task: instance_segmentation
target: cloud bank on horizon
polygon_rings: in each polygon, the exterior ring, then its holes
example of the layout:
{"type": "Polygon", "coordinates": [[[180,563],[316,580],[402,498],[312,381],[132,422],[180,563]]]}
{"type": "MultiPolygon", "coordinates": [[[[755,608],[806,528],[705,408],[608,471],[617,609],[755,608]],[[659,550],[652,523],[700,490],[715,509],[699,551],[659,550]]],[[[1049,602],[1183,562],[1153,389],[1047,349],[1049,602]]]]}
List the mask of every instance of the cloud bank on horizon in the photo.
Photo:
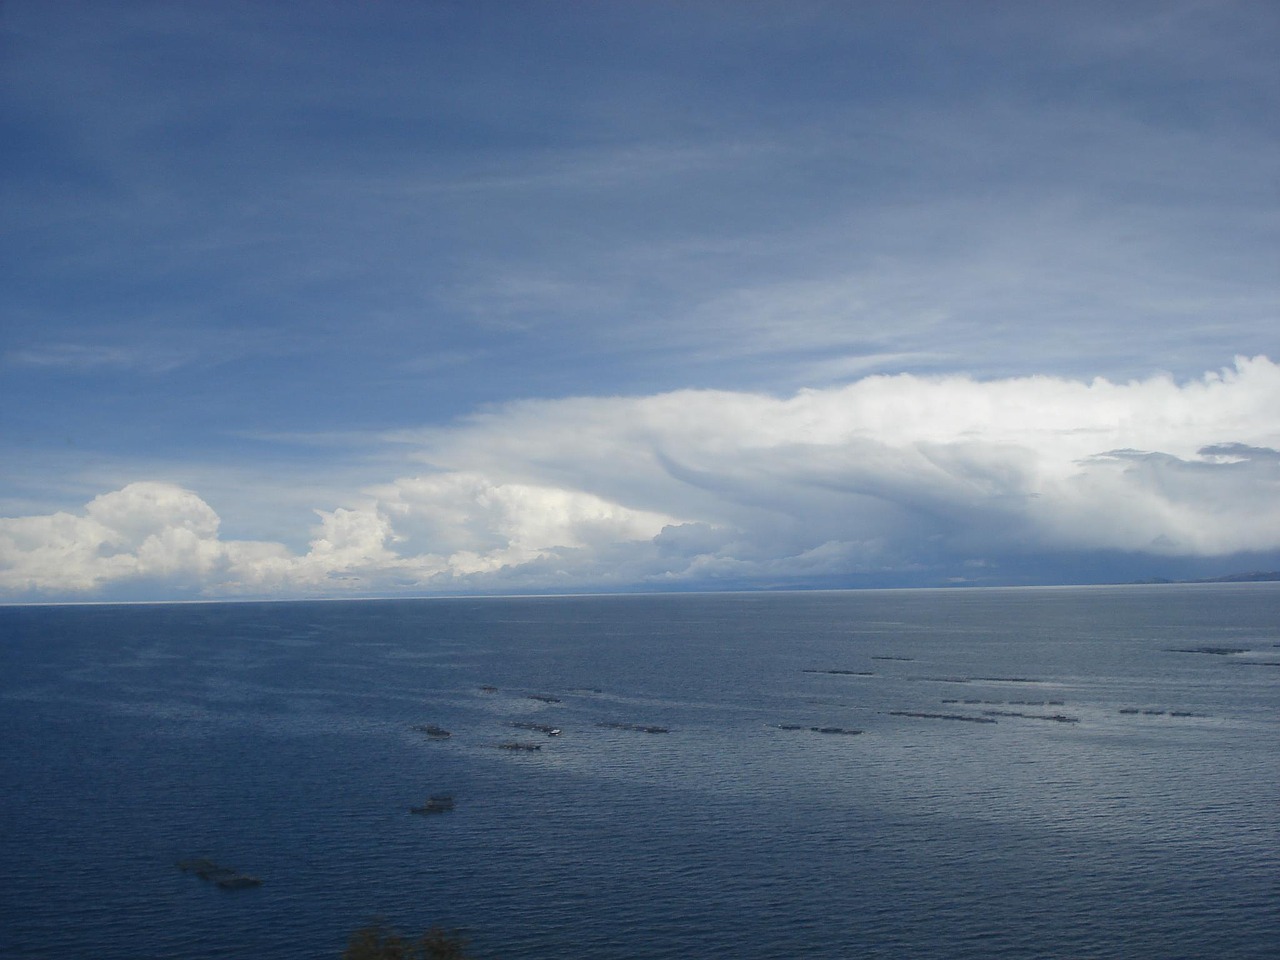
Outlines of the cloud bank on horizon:
{"type": "Polygon", "coordinates": [[[1280,568],[1280,269],[1280,6],[1247,0],[1064,4],[907,2],[413,3],[293,5],[8,0],[0,10],[0,209],[0,601],[1111,581],[1280,568]]]}
{"type": "Polygon", "coordinates": [[[1280,551],[1280,366],[1261,356],[1182,385],[1164,377],[1122,384],[1035,377],[982,382],[965,377],[880,376],[784,398],[724,391],[688,391],[633,398],[581,398],[519,402],[449,427],[399,437],[432,468],[365,489],[358,504],[321,511],[305,554],[271,542],[221,539],[217,513],[194,492],[172,484],[139,481],[95,498],[79,512],[0,520],[0,588],[13,595],[112,593],[112,588],[232,596],[495,592],[849,583],[922,571],[956,580],[1018,580],[1027,557],[1100,551],[1196,559],[1280,551]]]}

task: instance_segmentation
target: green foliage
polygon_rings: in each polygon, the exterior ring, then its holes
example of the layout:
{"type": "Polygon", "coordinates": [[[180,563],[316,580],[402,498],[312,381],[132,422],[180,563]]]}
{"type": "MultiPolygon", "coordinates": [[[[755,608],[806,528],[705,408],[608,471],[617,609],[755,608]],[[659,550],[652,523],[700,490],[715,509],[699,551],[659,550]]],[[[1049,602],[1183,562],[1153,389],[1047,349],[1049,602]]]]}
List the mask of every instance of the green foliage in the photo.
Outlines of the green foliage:
{"type": "Polygon", "coordinates": [[[342,960],[473,960],[465,951],[466,941],[456,933],[439,927],[433,927],[416,939],[408,940],[379,921],[355,931],[351,936],[348,945],[342,956],[342,960]]]}

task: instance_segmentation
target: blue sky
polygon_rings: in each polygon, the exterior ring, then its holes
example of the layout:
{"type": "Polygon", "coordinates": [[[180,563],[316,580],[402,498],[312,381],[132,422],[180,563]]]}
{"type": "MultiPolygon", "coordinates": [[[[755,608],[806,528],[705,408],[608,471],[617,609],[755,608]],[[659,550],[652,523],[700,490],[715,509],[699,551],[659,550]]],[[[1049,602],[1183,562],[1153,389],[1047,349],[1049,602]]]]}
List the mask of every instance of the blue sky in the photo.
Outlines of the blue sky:
{"type": "Polygon", "coordinates": [[[1280,8],[1265,2],[1061,3],[548,2],[102,3],[8,0],[0,10],[3,242],[0,278],[0,600],[66,600],[1092,581],[1280,568],[1280,178],[1280,8]]]}

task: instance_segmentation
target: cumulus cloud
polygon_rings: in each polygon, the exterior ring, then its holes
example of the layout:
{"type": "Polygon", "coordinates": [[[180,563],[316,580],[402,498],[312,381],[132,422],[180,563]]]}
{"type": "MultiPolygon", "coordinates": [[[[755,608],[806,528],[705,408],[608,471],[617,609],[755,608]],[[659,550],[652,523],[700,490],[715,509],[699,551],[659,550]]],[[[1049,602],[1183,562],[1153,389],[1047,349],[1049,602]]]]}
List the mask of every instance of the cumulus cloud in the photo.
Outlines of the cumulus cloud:
{"type": "Polygon", "coordinates": [[[1031,377],[984,381],[963,377],[878,376],[785,397],[717,391],[681,391],[651,396],[526,401],[468,418],[450,427],[399,435],[424,462],[418,473],[364,489],[346,505],[319,508],[308,551],[298,554],[270,542],[221,540],[217,513],[194,492],[163,483],[135,483],[94,499],[81,512],[0,520],[0,590],[11,596],[108,594],[113,585],[133,583],[214,595],[310,594],[794,584],[879,571],[934,571],[939,582],[958,572],[993,569],[1015,557],[1049,557],[1062,552],[1113,551],[1168,557],[1217,557],[1280,551],[1280,366],[1260,356],[1185,383],[1162,377],[1126,383],[1031,377]]]}
{"type": "Polygon", "coordinates": [[[59,513],[53,515],[0,520],[0,588],[13,594],[49,589],[92,591],[117,580],[147,580],[204,582],[217,568],[229,546],[217,542],[218,516],[195,494],[167,484],[142,482],[99,496],[87,504],[82,515],[59,513]]]}
{"type": "Polygon", "coordinates": [[[0,592],[12,596],[112,593],[113,586],[141,586],[172,595],[275,595],[458,589],[477,576],[506,571],[528,587],[549,588],[566,579],[591,579],[589,564],[621,542],[653,539],[673,518],[619,506],[587,493],[522,484],[497,484],[471,474],[455,473],[403,479],[372,489],[360,505],[316,511],[318,519],[306,554],[292,554],[282,545],[268,542],[221,540],[217,513],[195,493],[172,484],[141,481],[93,499],[81,513],[0,519],[0,592]],[[550,573],[538,563],[560,556],[550,573]]]}

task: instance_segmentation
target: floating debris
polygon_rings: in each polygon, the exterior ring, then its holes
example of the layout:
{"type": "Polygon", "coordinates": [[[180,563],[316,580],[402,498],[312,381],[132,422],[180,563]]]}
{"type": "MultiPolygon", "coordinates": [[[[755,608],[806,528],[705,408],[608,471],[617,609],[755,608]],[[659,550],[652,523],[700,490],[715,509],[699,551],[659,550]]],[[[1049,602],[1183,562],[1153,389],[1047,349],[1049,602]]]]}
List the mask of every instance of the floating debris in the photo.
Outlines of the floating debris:
{"type": "Polygon", "coordinates": [[[528,752],[539,751],[542,749],[542,744],[517,741],[508,741],[498,744],[498,748],[503,750],[528,752]]]}
{"type": "Polygon", "coordinates": [[[861,734],[863,730],[830,726],[821,727],[817,726],[807,726],[799,724],[777,724],[776,728],[781,730],[792,731],[802,731],[826,734],[841,734],[852,735],[861,734]]]}
{"type": "Polygon", "coordinates": [[[1242,654],[1250,652],[1247,648],[1243,648],[1212,646],[1200,646],[1198,647],[1174,648],[1165,648],[1164,652],[1189,653],[1206,654],[1220,656],[1226,656],[1242,654]]]}
{"type": "Polygon", "coordinates": [[[601,721],[596,725],[604,728],[628,730],[654,734],[670,732],[669,728],[660,726],[629,723],[601,721]]]}
{"type": "Polygon", "coordinates": [[[530,730],[543,733],[549,736],[559,736],[562,732],[560,728],[548,724],[520,721],[512,721],[509,725],[515,728],[530,730]]]}
{"type": "Polygon", "coordinates": [[[497,693],[499,688],[493,685],[486,684],[479,687],[479,690],[484,693],[492,694],[493,693],[497,693]]]}
{"type": "Polygon", "coordinates": [[[949,698],[941,701],[943,705],[952,704],[1002,706],[1006,705],[1015,706],[1064,706],[1066,701],[1058,700],[1045,700],[1041,701],[1023,700],[991,700],[975,698],[949,698]]]}
{"type": "Polygon", "coordinates": [[[244,874],[204,858],[197,858],[177,862],[177,866],[183,873],[193,873],[201,879],[216,884],[222,889],[237,890],[260,886],[262,882],[259,878],[244,874]]]}
{"type": "Polygon", "coordinates": [[[551,704],[557,704],[562,702],[560,698],[548,695],[538,695],[529,695],[528,698],[534,700],[551,704]]]}
{"type": "Polygon", "coordinates": [[[876,660],[909,662],[914,661],[915,658],[906,656],[882,655],[873,655],[871,659],[876,660]]]}
{"type": "Polygon", "coordinates": [[[435,739],[446,739],[452,736],[450,731],[434,724],[422,724],[415,725],[413,729],[424,733],[429,737],[435,739]]]}
{"type": "Polygon", "coordinates": [[[890,715],[926,719],[950,720],[977,723],[993,724],[998,721],[991,717],[954,714],[908,711],[889,711],[890,715]]]}
{"type": "Polygon", "coordinates": [[[1047,720],[1062,723],[1078,723],[1080,718],[1061,714],[1048,715],[1044,714],[1034,714],[1016,711],[985,710],[983,716],[997,716],[1047,720]]]}
{"type": "Polygon", "coordinates": [[[455,803],[453,796],[448,794],[430,795],[423,805],[409,808],[411,813],[424,815],[444,813],[454,811],[455,803]]]}
{"type": "Polygon", "coordinates": [[[812,674],[822,674],[848,676],[874,676],[874,673],[866,671],[858,671],[847,669],[805,669],[801,672],[812,674]]]}
{"type": "Polygon", "coordinates": [[[1019,677],[982,677],[972,678],[978,681],[983,682],[1017,683],[1040,684],[1045,682],[1044,680],[1035,678],[1019,677]]]}

